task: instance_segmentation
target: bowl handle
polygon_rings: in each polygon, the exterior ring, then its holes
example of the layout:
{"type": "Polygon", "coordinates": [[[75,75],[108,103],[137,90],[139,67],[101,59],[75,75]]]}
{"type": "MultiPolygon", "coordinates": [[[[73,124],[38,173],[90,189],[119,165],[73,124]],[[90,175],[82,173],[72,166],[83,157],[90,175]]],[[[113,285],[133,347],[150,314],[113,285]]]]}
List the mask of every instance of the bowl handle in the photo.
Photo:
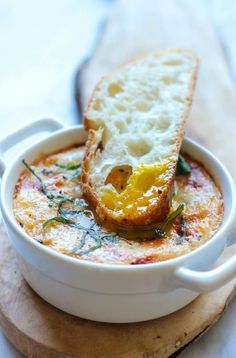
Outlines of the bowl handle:
{"type": "Polygon", "coordinates": [[[232,257],[224,263],[217,267],[211,270],[202,272],[203,271],[197,271],[190,269],[186,267],[182,267],[178,268],[175,272],[175,276],[178,280],[178,285],[180,282],[182,287],[198,292],[209,292],[218,288],[219,288],[233,279],[236,278],[236,255],[232,257]]]}
{"type": "Polygon", "coordinates": [[[65,125],[58,121],[54,119],[50,118],[42,118],[28,124],[24,126],[9,134],[1,140],[0,141],[0,176],[1,178],[5,170],[6,166],[5,162],[3,158],[5,152],[13,146],[19,142],[37,133],[44,132],[42,131],[53,132],[59,130],[65,127],[65,125]]]}

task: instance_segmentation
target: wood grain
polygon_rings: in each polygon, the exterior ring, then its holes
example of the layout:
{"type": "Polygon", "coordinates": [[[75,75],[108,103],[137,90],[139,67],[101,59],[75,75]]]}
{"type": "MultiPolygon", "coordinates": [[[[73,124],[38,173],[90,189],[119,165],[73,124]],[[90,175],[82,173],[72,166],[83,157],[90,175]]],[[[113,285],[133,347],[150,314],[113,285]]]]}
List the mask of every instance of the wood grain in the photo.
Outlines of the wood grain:
{"type": "MultiPolygon", "coordinates": [[[[129,324],[107,324],[84,320],[65,313],[52,306],[38,296],[27,284],[19,272],[14,250],[5,234],[1,230],[0,235],[0,249],[1,253],[0,260],[0,324],[4,332],[11,342],[23,353],[28,357],[37,358],[139,358],[164,358],[170,356],[192,341],[211,326],[214,322],[218,320],[235,294],[235,282],[232,282],[221,289],[215,292],[199,296],[196,300],[184,308],[173,314],[159,319],[141,323],[129,324]]],[[[232,247],[221,260],[232,254],[232,247]]]]}

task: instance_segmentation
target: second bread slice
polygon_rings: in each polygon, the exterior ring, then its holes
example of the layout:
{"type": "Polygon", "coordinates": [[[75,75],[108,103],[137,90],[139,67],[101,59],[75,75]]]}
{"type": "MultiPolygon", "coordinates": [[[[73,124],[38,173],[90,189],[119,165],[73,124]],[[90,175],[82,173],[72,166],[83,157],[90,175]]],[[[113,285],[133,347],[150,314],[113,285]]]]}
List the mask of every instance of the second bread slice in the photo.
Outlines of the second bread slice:
{"type": "Polygon", "coordinates": [[[83,163],[82,180],[84,193],[101,221],[106,221],[127,229],[152,227],[165,219],[170,209],[173,184],[178,156],[183,136],[185,123],[190,108],[198,64],[198,60],[192,52],[185,50],[166,50],[156,53],[151,53],[142,58],[136,59],[119,68],[108,77],[102,79],[96,88],[89,102],[85,115],[85,126],[90,129],[86,152],[83,163]]]}

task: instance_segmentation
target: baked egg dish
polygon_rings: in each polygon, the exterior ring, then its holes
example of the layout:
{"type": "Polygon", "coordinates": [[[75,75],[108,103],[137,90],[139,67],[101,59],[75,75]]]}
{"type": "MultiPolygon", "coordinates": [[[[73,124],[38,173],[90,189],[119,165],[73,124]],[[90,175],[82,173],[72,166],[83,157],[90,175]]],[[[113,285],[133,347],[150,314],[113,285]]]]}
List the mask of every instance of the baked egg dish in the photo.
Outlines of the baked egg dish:
{"type": "MultiPolygon", "coordinates": [[[[158,222],[150,230],[138,230],[126,231],[122,229],[117,230],[111,225],[102,225],[83,196],[81,182],[81,163],[84,155],[85,147],[75,145],[58,152],[41,156],[37,161],[30,163],[24,160],[25,169],[20,176],[15,187],[13,199],[13,209],[16,220],[21,227],[32,239],[45,246],[60,253],[82,260],[106,264],[131,265],[144,264],[158,262],[177,257],[191,252],[211,238],[219,228],[223,218],[224,210],[222,194],[216,184],[203,165],[183,152],[179,158],[172,190],[172,203],[166,219],[162,222],[158,222]]],[[[168,168],[168,163],[163,163],[163,167],[153,166],[142,163],[131,180],[131,173],[129,167],[117,168],[108,180],[112,180],[117,192],[113,194],[112,190],[104,193],[104,198],[115,195],[112,200],[108,200],[108,205],[114,205],[120,210],[125,210],[119,207],[119,195],[127,195],[127,210],[132,210],[132,204],[137,190],[146,190],[155,181],[157,190],[161,190],[162,180],[162,168],[168,168]],[[119,188],[126,182],[126,189],[119,194],[119,188]]],[[[152,192],[150,192],[148,198],[152,198],[152,192]]],[[[139,204],[141,209],[145,202],[139,204]]]]}

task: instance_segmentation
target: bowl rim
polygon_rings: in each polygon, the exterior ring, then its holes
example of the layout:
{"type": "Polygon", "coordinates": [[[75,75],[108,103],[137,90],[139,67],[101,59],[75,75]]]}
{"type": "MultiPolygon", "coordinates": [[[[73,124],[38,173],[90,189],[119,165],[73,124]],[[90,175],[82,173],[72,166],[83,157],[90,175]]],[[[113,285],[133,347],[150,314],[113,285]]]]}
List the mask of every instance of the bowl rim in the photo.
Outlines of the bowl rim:
{"type": "MultiPolygon", "coordinates": [[[[187,137],[184,137],[183,144],[189,144],[202,152],[204,157],[208,157],[214,164],[214,166],[219,173],[223,174],[224,180],[216,184],[222,188],[228,186],[231,198],[231,205],[229,208],[229,214],[224,219],[218,231],[209,239],[204,243],[190,252],[167,260],[140,265],[99,263],[72,257],[56,251],[41,244],[29,236],[18,224],[14,216],[12,209],[6,204],[6,196],[9,192],[8,182],[8,178],[13,172],[15,167],[31,150],[41,146],[46,142],[50,142],[52,138],[66,133],[76,129],[85,131],[83,125],[77,125],[64,128],[56,132],[49,135],[45,138],[40,140],[28,147],[16,157],[6,169],[2,177],[0,198],[1,208],[3,218],[7,226],[10,226],[19,239],[24,241],[41,254],[54,259],[65,264],[80,268],[92,270],[113,271],[130,271],[135,272],[161,269],[167,267],[179,266],[185,262],[191,260],[194,256],[199,255],[205,250],[209,249],[222,235],[226,235],[232,226],[235,215],[235,206],[236,198],[234,182],[230,174],[223,164],[215,155],[202,145],[187,137]]],[[[224,197],[224,207],[226,203],[224,197]]],[[[204,165],[204,161],[200,162],[204,165]]],[[[210,175],[214,177],[210,171],[210,175]]]]}

